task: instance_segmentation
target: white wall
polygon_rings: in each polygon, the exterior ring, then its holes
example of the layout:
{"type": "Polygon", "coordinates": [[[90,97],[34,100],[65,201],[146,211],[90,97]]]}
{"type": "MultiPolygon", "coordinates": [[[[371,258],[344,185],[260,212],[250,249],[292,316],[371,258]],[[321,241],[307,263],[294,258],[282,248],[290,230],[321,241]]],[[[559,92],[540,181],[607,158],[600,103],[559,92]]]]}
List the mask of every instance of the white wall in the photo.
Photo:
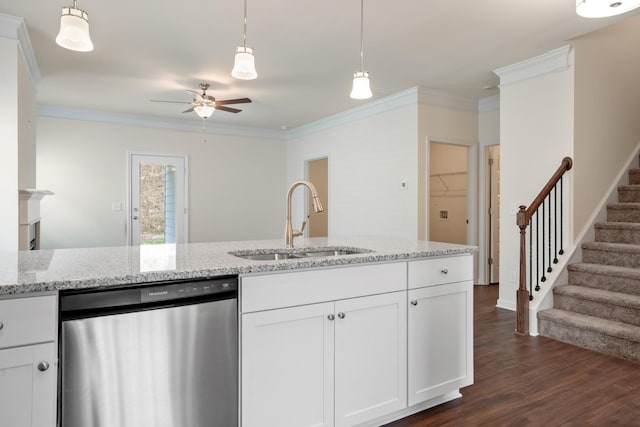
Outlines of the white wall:
{"type": "MultiPolygon", "coordinates": [[[[415,104],[403,106],[356,119],[322,130],[293,137],[287,143],[287,184],[305,177],[305,161],[322,157],[329,157],[329,236],[343,236],[366,235],[417,238],[417,152],[417,108],[415,104]],[[409,184],[408,189],[401,189],[401,183],[405,179],[409,184]]],[[[295,190],[292,215],[294,228],[298,228],[303,219],[305,191],[295,190]]]]}
{"type": "Polygon", "coordinates": [[[17,40],[0,37],[0,95],[0,145],[0,251],[16,251],[18,247],[18,190],[19,186],[18,155],[18,63],[21,59],[17,40]]]}
{"type": "Polygon", "coordinates": [[[42,248],[57,248],[126,245],[127,185],[127,151],[154,152],[168,154],[188,155],[189,169],[189,242],[282,238],[285,218],[285,143],[279,140],[209,134],[205,144],[202,133],[120,125],[45,117],[40,117],[38,123],[37,158],[37,187],[52,190],[55,194],[42,200],[42,248]],[[118,212],[111,211],[112,203],[122,203],[123,210],[118,212]]]}
{"type": "Polygon", "coordinates": [[[637,43],[640,38],[640,16],[635,16],[614,25],[572,40],[575,51],[575,164],[574,168],[575,184],[575,207],[574,230],[577,236],[586,227],[592,226],[587,222],[607,190],[628,160],[640,140],[640,60],[637,43]]]}
{"type": "MultiPolygon", "coordinates": [[[[574,68],[567,50],[549,55],[553,68],[542,74],[529,75],[506,84],[504,75],[501,76],[500,115],[501,172],[500,181],[500,288],[498,306],[515,309],[519,261],[519,231],[514,210],[520,205],[529,205],[558,167],[565,156],[573,157],[574,126],[573,111],[574,68]],[[563,60],[565,65],[557,68],[556,63],[563,60]]],[[[522,67],[525,73],[532,63],[514,64],[515,68],[522,67]]],[[[565,184],[565,191],[570,191],[570,179],[565,184]]],[[[543,56],[538,63],[547,60],[543,56]]]]}

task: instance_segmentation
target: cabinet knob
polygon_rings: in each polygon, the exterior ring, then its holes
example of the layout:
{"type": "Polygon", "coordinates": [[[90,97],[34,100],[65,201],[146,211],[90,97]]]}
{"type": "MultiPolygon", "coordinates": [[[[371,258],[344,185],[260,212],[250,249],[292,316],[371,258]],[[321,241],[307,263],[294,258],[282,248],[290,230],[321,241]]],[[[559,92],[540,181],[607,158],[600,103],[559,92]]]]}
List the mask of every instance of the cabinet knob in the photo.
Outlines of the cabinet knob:
{"type": "Polygon", "coordinates": [[[330,314],[327,316],[328,320],[333,321],[335,319],[335,315],[334,314],[330,314]]]}
{"type": "Polygon", "coordinates": [[[44,361],[39,363],[37,368],[38,368],[39,371],[44,372],[48,370],[50,365],[49,364],[48,362],[44,361]]]}
{"type": "Polygon", "coordinates": [[[446,268],[442,268],[441,271],[441,273],[446,275],[447,273],[448,275],[448,269],[446,268]]]}
{"type": "Polygon", "coordinates": [[[1,331],[4,327],[4,325],[2,321],[0,321],[0,329],[1,331]]]}
{"type": "Polygon", "coordinates": [[[416,306],[418,305],[418,301],[416,300],[412,300],[410,301],[411,305],[416,306]]]}
{"type": "Polygon", "coordinates": [[[345,313],[341,312],[340,313],[339,311],[338,316],[340,319],[344,319],[345,317],[345,313]]]}

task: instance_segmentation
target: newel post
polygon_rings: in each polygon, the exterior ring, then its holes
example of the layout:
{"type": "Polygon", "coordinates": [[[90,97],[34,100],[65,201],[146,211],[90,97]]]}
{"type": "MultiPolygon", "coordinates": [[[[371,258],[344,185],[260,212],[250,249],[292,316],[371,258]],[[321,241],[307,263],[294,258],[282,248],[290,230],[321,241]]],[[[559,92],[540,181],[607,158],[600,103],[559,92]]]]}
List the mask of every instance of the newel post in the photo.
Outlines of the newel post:
{"type": "Polygon", "coordinates": [[[527,291],[526,276],[526,228],[529,222],[527,217],[526,206],[520,206],[517,215],[517,224],[520,229],[519,286],[517,293],[516,308],[516,328],[515,333],[519,335],[529,335],[529,292],[527,291]]]}

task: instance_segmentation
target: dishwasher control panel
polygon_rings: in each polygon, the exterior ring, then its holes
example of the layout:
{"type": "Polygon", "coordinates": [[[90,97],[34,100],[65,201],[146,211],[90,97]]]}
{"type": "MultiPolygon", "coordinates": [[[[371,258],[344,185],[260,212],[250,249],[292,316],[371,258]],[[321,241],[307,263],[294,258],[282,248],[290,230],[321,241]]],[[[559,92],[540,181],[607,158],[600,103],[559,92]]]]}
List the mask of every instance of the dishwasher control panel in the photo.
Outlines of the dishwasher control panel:
{"type": "Polygon", "coordinates": [[[197,297],[228,292],[236,292],[238,287],[237,278],[228,278],[226,279],[214,279],[181,283],[176,283],[140,288],[140,299],[141,303],[145,303],[197,297]]]}

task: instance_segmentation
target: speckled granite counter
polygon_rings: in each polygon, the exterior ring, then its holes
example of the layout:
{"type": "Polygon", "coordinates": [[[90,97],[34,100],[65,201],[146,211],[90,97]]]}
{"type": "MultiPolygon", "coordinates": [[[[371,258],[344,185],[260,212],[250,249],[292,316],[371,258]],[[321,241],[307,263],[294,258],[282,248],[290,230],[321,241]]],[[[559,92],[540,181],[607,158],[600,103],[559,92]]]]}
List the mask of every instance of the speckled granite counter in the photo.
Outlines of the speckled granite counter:
{"type": "Polygon", "coordinates": [[[476,252],[476,247],[442,243],[393,239],[369,238],[315,238],[296,240],[296,250],[322,247],[357,248],[369,251],[361,254],[269,261],[244,260],[228,252],[266,249],[285,249],[282,240],[273,240],[167,245],[134,246],[76,249],[43,250],[0,254],[0,295],[59,290],[64,289],[98,287],[137,283],[227,275],[326,267],[355,264],[383,262],[476,252]]]}

